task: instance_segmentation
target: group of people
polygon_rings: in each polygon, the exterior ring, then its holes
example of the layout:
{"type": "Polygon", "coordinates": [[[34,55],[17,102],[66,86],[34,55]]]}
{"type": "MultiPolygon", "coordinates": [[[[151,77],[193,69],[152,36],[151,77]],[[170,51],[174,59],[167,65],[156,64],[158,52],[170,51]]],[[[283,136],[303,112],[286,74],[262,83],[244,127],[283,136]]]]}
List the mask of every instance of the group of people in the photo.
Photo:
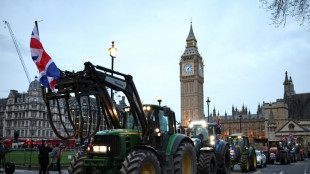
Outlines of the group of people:
{"type": "Polygon", "coordinates": [[[60,159],[61,161],[61,149],[59,148],[59,144],[56,144],[56,145],[53,149],[46,141],[42,140],[42,144],[43,145],[39,146],[39,153],[38,158],[40,166],[40,169],[39,174],[48,174],[51,169],[55,167],[58,169],[56,170],[60,173],[59,174],[63,173],[61,171],[60,159]],[[49,166],[49,154],[51,152],[51,163],[49,166]]]}

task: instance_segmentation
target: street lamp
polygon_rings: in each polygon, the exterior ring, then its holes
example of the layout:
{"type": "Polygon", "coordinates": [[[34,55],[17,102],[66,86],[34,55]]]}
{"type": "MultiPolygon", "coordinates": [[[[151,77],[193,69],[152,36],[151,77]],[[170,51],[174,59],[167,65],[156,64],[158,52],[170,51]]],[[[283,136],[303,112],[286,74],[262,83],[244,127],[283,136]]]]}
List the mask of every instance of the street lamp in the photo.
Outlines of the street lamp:
{"type": "MultiPolygon", "coordinates": [[[[112,64],[111,67],[112,65],[112,70],[114,70],[114,58],[116,58],[116,55],[118,51],[114,46],[114,41],[112,41],[112,47],[107,50],[111,53],[110,54],[112,60],[112,64]]],[[[113,91],[111,88],[111,97],[113,101],[114,99],[113,95],[113,91]]],[[[111,75],[113,76],[113,71],[111,75]]]]}
{"type": "Polygon", "coordinates": [[[209,121],[209,104],[211,101],[210,102],[209,97],[207,97],[207,100],[206,100],[208,108],[208,123],[209,121]]]}
{"type": "Polygon", "coordinates": [[[162,98],[160,97],[158,97],[157,100],[159,104],[159,108],[162,101],[162,98]]]}
{"type": "Polygon", "coordinates": [[[31,126],[29,131],[30,131],[31,136],[31,140],[29,141],[31,141],[30,158],[29,166],[29,170],[31,170],[31,166],[32,156],[33,147],[32,140],[33,135],[35,131],[34,126],[34,122],[35,121],[31,120],[31,126]]]}
{"type": "Polygon", "coordinates": [[[241,126],[241,121],[242,115],[239,115],[240,123],[240,133],[242,133],[241,126]]]}

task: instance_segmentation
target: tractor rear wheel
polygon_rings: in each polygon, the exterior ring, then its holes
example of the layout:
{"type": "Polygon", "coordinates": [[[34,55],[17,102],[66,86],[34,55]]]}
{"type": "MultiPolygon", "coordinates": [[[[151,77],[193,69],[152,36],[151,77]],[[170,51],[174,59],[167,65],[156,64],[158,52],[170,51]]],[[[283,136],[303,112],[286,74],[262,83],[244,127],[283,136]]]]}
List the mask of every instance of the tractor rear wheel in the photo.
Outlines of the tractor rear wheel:
{"type": "Polygon", "coordinates": [[[243,155],[241,156],[241,160],[240,167],[242,172],[244,173],[248,172],[250,167],[248,155],[243,155]]]}
{"type": "Polygon", "coordinates": [[[223,174],[230,174],[232,169],[231,170],[231,165],[230,150],[228,146],[226,146],[223,155],[222,153],[223,157],[223,161],[224,160],[221,166],[218,166],[218,173],[223,174]]]}
{"type": "Polygon", "coordinates": [[[145,174],[143,173],[152,174],[157,174],[161,173],[161,168],[159,162],[159,160],[156,155],[152,152],[145,150],[138,150],[131,152],[126,158],[122,165],[122,167],[120,171],[123,174],[145,174]]]}
{"type": "Polygon", "coordinates": [[[188,174],[197,173],[197,165],[196,154],[194,148],[194,146],[189,142],[182,142],[177,149],[176,153],[173,155],[174,165],[174,174],[188,174]]]}
{"type": "Polygon", "coordinates": [[[287,163],[287,154],[283,152],[280,152],[280,163],[286,165],[287,163]]]}
{"type": "Polygon", "coordinates": [[[214,152],[208,152],[200,151],[198,166],[198,173],[201,174],[216,174],[217,169],[216,164],[216,158],[214,152]]]}
{"type": "Polygon", "coordinates": [[[250,170],[255,171],[256,171],[257,167],[257,161],[256,154],[254,150],[252,150],[250,157],[250,170]]]}

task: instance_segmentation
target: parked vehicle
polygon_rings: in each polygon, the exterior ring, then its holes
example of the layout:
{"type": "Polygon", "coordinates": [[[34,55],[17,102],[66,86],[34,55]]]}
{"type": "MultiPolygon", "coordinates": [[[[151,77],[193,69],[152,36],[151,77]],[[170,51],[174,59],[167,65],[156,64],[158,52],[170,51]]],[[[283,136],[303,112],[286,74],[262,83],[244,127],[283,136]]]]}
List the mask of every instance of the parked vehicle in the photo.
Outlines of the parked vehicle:
{"type": "Polygon", "coordinates": [[[31,145],[32,141],[30,139],[26,138],[18,138],[17,142],[13,139],[15,138],[8,138],[3,141],[3,142],[6,148],[18,148],[20,147],[25,148],[29,148],[31,145]]]}
{"type": "Polygon", "coordinates": [[[266,157],[261,151],[257,150],[255,150],[256,155],[257,159],[257,166],[264,167],[268,166],[267,165],[266,157]]]}

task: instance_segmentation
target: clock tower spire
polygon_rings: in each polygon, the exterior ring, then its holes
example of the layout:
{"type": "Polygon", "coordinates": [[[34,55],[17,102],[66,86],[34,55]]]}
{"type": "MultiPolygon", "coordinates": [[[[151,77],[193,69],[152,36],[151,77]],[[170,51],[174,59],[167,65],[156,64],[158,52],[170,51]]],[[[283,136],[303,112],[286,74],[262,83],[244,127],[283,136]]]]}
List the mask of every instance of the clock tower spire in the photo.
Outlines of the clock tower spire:
{"type": "Polygon", "coordinates": [[[189,123],[189,121],[198,120],[204,118],[203,99],[203,93],[204,73],[204,69],[203,60],[198,51],[197,42],[196,38],[193,31],[192,23],[191,22],[190,30],[188,36],[186,40],[186,45],[185,50],[181,57],[180,64],[179,62],[180,68],[180,73],[181,95],[181,125],[186,127],[189,123]]]}

